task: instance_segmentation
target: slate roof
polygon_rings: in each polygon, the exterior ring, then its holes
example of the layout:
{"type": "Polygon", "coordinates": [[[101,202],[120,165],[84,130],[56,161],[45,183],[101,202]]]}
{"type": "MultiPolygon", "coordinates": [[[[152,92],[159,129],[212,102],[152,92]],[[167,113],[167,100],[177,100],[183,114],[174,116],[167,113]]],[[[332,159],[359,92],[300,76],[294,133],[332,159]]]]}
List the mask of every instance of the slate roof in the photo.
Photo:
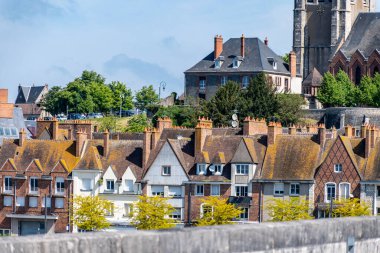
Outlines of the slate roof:
{"type": "MultiPolygon", "coordinates": [[[[13,127],[17,128],[17,136],[12,136],[8,137],[0,136],[0,147],[4,139],[9,138],[15,139],[18,138],[18,133],[20,132],[21,128],[24,128],[26,131],[26,127],[23,115],[23,112],[21,108],[19,108],[15,107],[14,110],[13,114],[13,118],[0,118],[0,127],[13,127]]],[[[28,132],[28,138],[30,138],[30,134],[28,132]]]]}
{"type": "Polygon", "coordinates": [[[322,80],[323,78],[319,71],[315,68],[313,68],[313,69],[305,79],[303,82],[303,86],[309,86],[309,87],[313,86],[313,87],[317,86],[321,86],[322,84],[322,80]]]}
{"type": "Polygon", "coordinates": [[[224,62],[220,68],[216,69],[214,66],[214,52],[212,52],[199,62],[184,73],[190,73],[205,72],[209,73],[228,72],[234,73],[235,72],[275,72],[289,74],[288,65],[274,52],[259,39],[257,38],[245,38],[245,56],[242,62],[238,68],[233,68],[232,65],[234,58],[240,56],[241,40],[240,38],[231,38],[223,44],[223,50],[220,56],[224,57],[224,62]],[[272,65],[268,60],[268,58],[273,58],[277,63],[277,70],[274,69],[272,65]]]}
{"type": "Polygon", "coordinates": [[[374,50],[380,50],[380,13],[360,13],[357,18],[346,41],[345,41],[340,50],[348,59],[358,50],[362,53],[364,57],[368,57],[374,50]]]}
{"type": "Polygon", "coordinates": [[[41,94],[44,90],[47,87],[45,86],[34,86],[30,87],[24,86],[19,86],[18,94],[15,102],[16,104],[31,103],[36,103],[40,101],[37,101],[41,94]]]}

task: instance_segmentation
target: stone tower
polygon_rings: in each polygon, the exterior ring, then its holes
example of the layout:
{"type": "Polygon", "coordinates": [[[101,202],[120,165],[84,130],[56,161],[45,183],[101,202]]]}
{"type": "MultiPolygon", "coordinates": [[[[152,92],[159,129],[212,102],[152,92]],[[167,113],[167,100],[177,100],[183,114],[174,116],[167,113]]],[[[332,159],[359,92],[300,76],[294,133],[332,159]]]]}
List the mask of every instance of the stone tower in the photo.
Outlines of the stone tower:
{"type": "Polygon", "coordinates": [[[293,49],[296,53],[297,59],[297,73],[303,75],[303,79],[312,71],[314,67],[322,74],[328,71],[328,62],[331,56],[342,44],[349,34],[352,26],[359,12],[375,12],[375,0],[295,0],[294,11],[293,49]]]}

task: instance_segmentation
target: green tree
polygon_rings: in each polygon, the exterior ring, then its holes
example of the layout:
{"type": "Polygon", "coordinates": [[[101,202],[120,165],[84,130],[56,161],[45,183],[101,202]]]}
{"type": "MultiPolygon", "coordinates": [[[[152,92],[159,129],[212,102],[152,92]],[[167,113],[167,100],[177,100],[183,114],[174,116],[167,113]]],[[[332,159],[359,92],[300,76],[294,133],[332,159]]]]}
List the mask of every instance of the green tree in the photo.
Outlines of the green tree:
{"type": "Polygon", "coordinates": [[[175,220],[168,218],[175,210],[171,205],[167,203],[167,199],[159,196],[150,197],[146,196],[139,196],[139,200],[133,205],[131,215],[132,223],[137,229],[144,230],[154,230],[167,229],[171,228],[175,226],[175,220]]]}
{"type": "Polygon", "coordinates": [[[99,74],[94,71],[83,70],[81,77],[79,78],[83,83],[87,85],[91,83],[105,84],[105,78],[99,74]]]}
{"type": "Polygon", "coordinates": [[[62,112],[62,107],[61,102],[59,98],[59,93],[60,93],[62,89],[60,87],[56,86],[55,86],[51,88],[43,99],[42,104],[46,111],[50,112],[52,115],[56,115],[62,112]]]}
{"type": "Polygon", "coordinates": [[[348,106],[348,107],[357,105],[358,95],[358,91],[359,91],[355,84],[351,82],[350,78],[348,76],[345,71],[340,70],[335,77],[341,91],[343,91],[344,101],[341,106],[348,106]]]}
{"type": "Polygon", "coordinates": [[[149,106],[152,105],[156,104],[159,100],[158,96],[154,89],[152,85],[148,85],[150,86],[143,86],[141,90],[137,91],[135,95],[135,105],[137,109],[144,110],[149,109],[149,106]]]}
{"type": "Polygon", "coordinates": [[[196,126],[197,122],[197,117],[199,114],[199,107],[195,106],[184,106],[174,105],[176,106],[160,107],[159,109],[153,118],[153,123],[156,123],[157,119],[161,117],[170,117],[173,121],[173,125],[187,127],[192,128],[196,126]]]}
{"type": "Polygon", "coordinates": [[[288,64],[289,64],[290,60],[289,55],[289,53],[287,53],[283,56],[282,57],[283,61],[288,64]]]}
{"type": "Polygon", "coordinates": [[[203,203],[203,210],[209,210],[207,211],[203,211],[203,215],[197,220],[197,226],[205,226],[220,225],[231,224],[233,220],[237,218],[241,214],[241,210],[235,207],[235,205],[228,203],[225,198],[211,196],[200,199],[203,203]]]}
{"type": "Polygon", "coordinates": [[[132,116],[128,121],[128,125],[126,129],[127,132],[143,132],[145,128],[150,126],[148,119],[145,113],[141,114],[140,114],[132,116]]]}
{"type": "Polygon", "coordinates": [[[345,96],[345,92],[343,91],[333,75],[329,72],[326,72],[323,78],[322,85],[320,89],[317,97],[320,102],[326,107],[330,107],[341,106],[344,104],[345,96]]]}
{"type": "Polygon", "coordinates": [[[244,103],[244,98],[239,84],[232,81],[228,81],[225,85],[218,89],[214,97],[212,97],[210,101],[205,101],[201,104],[202,112],[213,120],[214,125],[219,126],[225,126],[230,125],[231,117],[237,110],[241,115],[246,116],[241,110],[244,103]]]}
{"type": "Polygon", "coordinates": [[[100,131],[104,132],[106,129],[110,131],[111,132],[116,132],[118,128],[118,122],[117,118],[113,116],[108,116],[110,117],[104,117],[97,120],[101,123],[99,123],[99,131],[100,131]]]}
{"type": "Polygon", "coordinates": [[[337,207],[333,209],[333,216],[336,217],[343,217],[362,216],[368,216],[372,213],[370,211],[370,207],[367,202],[366,204],[365,202],[361,203],[359,198],[353,198],[349,199],[344,199],[336,201],[334,201],[335,206],[337,207]]]}
{"type": "Polygon", "coordinates": [[[299,122],[303,115],[302,108],[303,105],[305,105],[305,101],[303,97],[301,95],[295,94],[277,94],[278,108],[277,112],[275,113],[275,117],[285,126],[287,126],[291,124],[295,124],[299,122]]]}
{"type": "Polygon", "coordinates": [[[93,112],[98,112],[107,113],[111,110],[114,100],[114,95],[109,87],[109,86],[100,83],[92,82],[91,82],[88,86],[90,93],[90,95],[94,104],[93,112]]]}
{"type": "Polygon", "coordinates": [[[73,198],[72,216],[72,220],[74,224],[80,229],[88,231],[98,231],[109,227],[110,223],[106,219],[106,214],[113,212],[113,205],[110,201],[102,199],[98,196],[77,196],[73,198]]]}
{"type": "Polygon", "coordinates": [[[255,78],[251,80],[246,93],[245,94],[245,112],[246,112],[244,116],[252,116],[256,118],[268,118],[272,117],[277,110],[278,106],[276,95],[276,90],[273,84],[269,78],[263,73],[260,73],[255,76],[255,78]]]}
{"type": "Polygon", "coordinates": [[[274,222],[283,221],[303,220],[314,219],[309,213],[310,209],[307,201],[301,199],[297,197],[292,197],[285,200],[284,199],[274,198],[268,202],[266,208],[270,217],[271,217],[271,221],[276,221],[274,222]]]}
{"type": "Polygon", "coordinates": [[[124,83],[116,81],[114,81],[109,84],[109,86],[113,94],[113,98],[112,109],[114,111],[119,111],[121,102],[122,102],[122,110],[129,110],[133,108],[133,98],[131,89],[128,89],[124,83]]]}

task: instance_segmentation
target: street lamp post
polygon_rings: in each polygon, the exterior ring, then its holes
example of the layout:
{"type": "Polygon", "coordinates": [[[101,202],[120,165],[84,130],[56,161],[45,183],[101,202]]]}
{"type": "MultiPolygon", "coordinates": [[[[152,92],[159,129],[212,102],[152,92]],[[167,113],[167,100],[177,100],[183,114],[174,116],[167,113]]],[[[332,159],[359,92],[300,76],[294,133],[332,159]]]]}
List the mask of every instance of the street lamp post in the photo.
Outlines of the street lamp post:
{"type": "Polygon", "coordinates": [[[161,88],[164,92],[166,87],[166,82],[165,81],[161,81],[159,85],[159,101],[161,98],[161,88]]]}
{"type": "Polygon", "coordinates": [[[120,94],[121,101],[120,104],[120,109],[119,114],[120,112],[119,116],[121,119],[122,113],[122,105],[124,97],[124,94],[120,94]]]}

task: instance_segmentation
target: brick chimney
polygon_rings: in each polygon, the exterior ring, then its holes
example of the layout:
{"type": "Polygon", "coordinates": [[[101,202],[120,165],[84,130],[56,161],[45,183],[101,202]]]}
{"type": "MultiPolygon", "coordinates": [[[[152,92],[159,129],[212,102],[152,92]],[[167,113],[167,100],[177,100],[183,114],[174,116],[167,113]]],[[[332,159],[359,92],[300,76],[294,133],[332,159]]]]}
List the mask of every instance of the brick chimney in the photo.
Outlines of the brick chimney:
{"type": "Polygon", "coordinates": [[[80,157],[84,146],[87,139],[87,133],[82,131],[83,130],[79,129],[76,134],[76,157],[80,157]]]}
{"type": "Polygon", "coordinates": [[[296,135],[297,131],[297,129],[294,125],[290,125],[289,127],[288,134],[291,135],[296,135]]]}
{"type": "Polygon", "coordinates": [[[326,129],[324,124],[320,124],[318,127],[318,140],[321,147],[323,148],[325,144],[326,140],[326,129]]]}
{"type": "Polygon", "coordinates": [[[202,117],[203,118],[199,118],[198,121],[197,125],[195,129],[195,154],[200,153],[203,149],[205,143],[206,137],[212,135],[212,122],[210,119],[202,117]]]}
{"type": "Polygon", "coordinates": [[[243,58],[245,57],[245,39],[244,34],[242,34],[241,39],[241,48],[240,53],[243,58]]]}
{"type": "Polygon", "coordinates": [[[267,47],[269,45],[269,41],[267,37],[265,37],[264,42],[264,43],[267,47]]]}
{"type": "Polygon", "coordinates": [[[108,156],[109,152],[109,143],[110,141],[108,128],[107,130],[106,128],[103,134],[103,155],[104,157],[108,156]]]}
{"type": "Polygon", "coordinates": [[[366,134],[365,141],[365,158],[368,158],[370,154],[371,150],[371,140],[372,142],[371,137],[372,137],[371,133],[371,130],[369,126],[368,125],[365,129],[365,136],[366,134]]]}
{"type": "Polygon", "coordinates": [[[151,131],[152,135],[151,140],[151,149],[154,149],[156,146],[160,138],[162,131],[160,133],[159,129],[155,128],[152,128],[151,131]]]}
{"type": "Polygon", "coordinates": [[[220,35],[216,35],[214,39],[214,59],[217,59],[221,54],[223,50],[223,37],[220,35]]]}
{"type": "Polygon", "coordinates": [[[366,138],[366,130],[368,126],[366,124],[362,124],[361,129],[361,136],[359,137],[363,138],[366,138]]]}
{"type": "Polygon", "coordinates": [[[258,134],[267,134],[268,132],[268,128],[265,119],[255,119],[248,116],[244,119],[243,130],[243,135],[250,136],[258,134]]]}
{"type": "Polygon", "coordinates": [[[24,128],[21,128],[19,134],[19,141],[18,143],[21,148],[24,144],[26,139],[27,134],[24,128]]]}
{"type": "Polygon", "coordinates": [[[163,129],[168,128],[173,128],[172,120],[168,117],[164,117],[162,118],[158,118],[157,123],[157,128],[160,133],[162,133],[163,129]]]}
{"type": "Polygon", "coordinates": [[[353,136],[353,127],[351,125],[347,125],[346,127],[345,125],[345,136],[349,138],[352,138],[353,136]]]}
{"type": "Polygon", "coordinates": [[[52,120],[52,140],[58,140],[59,124],[58,120],[54,117],[52,120]]]}
{"type": "Polygon", "coordinates": [[[73,131],[70,127],[68,130],[68,140],[72,140],[73,138],[72,136],[73,132],[72,134],[73,131]]]}
{"type": "Polygon", "coordinates": [[[308,133],[317,133],[318,129],[317,131],[318,127],[315,125],[308,125],[306,128],[308,133]]]}
{"type": "Polygon", "coordinates": [[[296,77],[297,72],[297,68],[296,53],[293,51],[292,50],[289,54],[289,69],[291,77],[296,77]]]}
{"type": "Polygon", "coordinates": [[[272,122],[271,121],[268,125],[267,146],[275,144],[276,139],[277,135],[281,134],[282,132],[282,127],[280,123],[272,122]]]}
{"type": "Polygon", "coordinates": [[[143,135],[143,167],[144,169],[148,161],[152,147],[152,143],[151,145],[152,139],[152,132],[150,128],[145,128],[143,135]]]}
{"type": "Polygon", "coordinates": [[[0,89],[0,103],[8,103],[8,89],[0,89]]]}
{"type": "Polygon", "coordinates": [[[14,104],[12,103],[8,103],[8,89],[0,89],[0,118],[13,118],[14,106],[14,104]]]}

